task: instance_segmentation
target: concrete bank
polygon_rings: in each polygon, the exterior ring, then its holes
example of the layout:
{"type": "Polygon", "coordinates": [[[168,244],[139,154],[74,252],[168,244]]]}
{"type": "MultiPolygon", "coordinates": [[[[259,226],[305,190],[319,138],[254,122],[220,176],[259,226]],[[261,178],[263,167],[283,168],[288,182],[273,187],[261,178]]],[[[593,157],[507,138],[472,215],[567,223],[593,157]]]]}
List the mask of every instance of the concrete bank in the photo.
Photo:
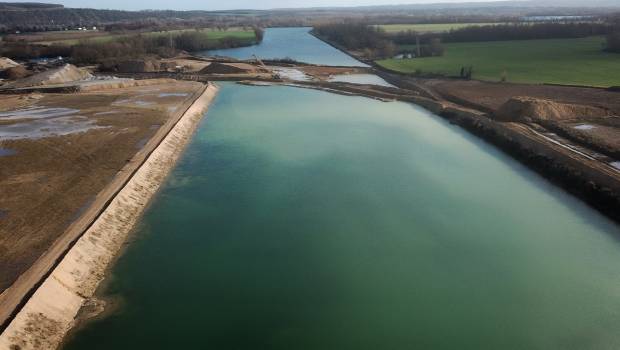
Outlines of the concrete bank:
{"type": "Polygon", "coordinates": [[[145,160],[139,163],[137,169],[127,174],[127,181],[119,180],[118,175],[114,181],[121,185],[119,191],[112,191],[109,199],[105,200],[103,210],[98,213],[73,245],[69,244],[70,248],[30,297],[14,316],[0,337],[0,349],[51,349],[56,348],[73,325],[80,309],[93,295],[97,287],[104,277],[106,269],[117,254],[131,230],[190,140],[193,133],[207,108],[217,92],[217,87],[210,84],[182,115],[167,128],[161,128],[164,137],[154,137],[150,142],[153,147],[152,152],[143,153],[145,160]]]}

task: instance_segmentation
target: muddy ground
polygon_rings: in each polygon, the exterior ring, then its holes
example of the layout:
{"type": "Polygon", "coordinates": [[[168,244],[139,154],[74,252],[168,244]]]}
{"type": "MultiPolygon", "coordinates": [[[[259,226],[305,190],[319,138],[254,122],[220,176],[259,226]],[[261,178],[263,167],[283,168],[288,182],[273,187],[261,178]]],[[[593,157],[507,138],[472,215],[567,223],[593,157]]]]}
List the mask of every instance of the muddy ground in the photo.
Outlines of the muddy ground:
{"type": "Polygon", "coordinates": [[[0,293],[4,290],[42,254],[89,205],[97,194],[174,113],[178,113],[192,96],[203,87],[200,83],[162,81],[158,84],[66,94],[0,95],[0,293]]]}

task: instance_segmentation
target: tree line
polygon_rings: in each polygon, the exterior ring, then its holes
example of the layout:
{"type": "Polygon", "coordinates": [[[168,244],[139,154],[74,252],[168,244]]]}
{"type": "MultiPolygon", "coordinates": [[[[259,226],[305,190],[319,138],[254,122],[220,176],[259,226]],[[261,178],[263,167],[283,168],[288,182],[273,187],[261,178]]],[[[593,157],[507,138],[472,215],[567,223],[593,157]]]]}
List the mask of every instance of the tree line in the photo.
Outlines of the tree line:
{"type": "Polygon", "coordinates": [[[466,27],[450,31],[442,34],[441,37],[444,42],[464,42],[487,41],[522,40],[545,39],[577,38],[600,35],[606,35],[610,33],[613,27],[608,24],[595,22],[568,22],[564,23],[560,22],[524,24],[520,23],[512,24],[502,24],[466,27]]]}
{"type": "Polygon", "coordinates": [[[107,42],[85,41],[73,46],[70,53],[71,59],[76,64],[88,64],[109,63],[109,61],[116,61],[134,58],[142,58],[146,56],[172,57],[183,51],[191,52],[216,49],[229,48],[252,45],[262,40],[262,29],[255,28],[256,38],[249,40],[232,36],[220,38],[216,40],[210,40],[208,32],[199,30],[183,32],[179,34],[161,35],[138,35],[124,36],[107,42]]]}
{"type": "Polygon", "coordinates": [[[369,58],[386,57],[392,57],[397,51],[396,45],[392,41],[388,39],[385,32],[377,27],[359,23],[332,23],[315,26],[313,31],[319,36],[330,42],[335,43],[349,50],[359,51],[365,56],[369,58]]]}
{"type": "Polygon", "coordinates": [[[520,23],[488,25],[477,25],[456,29],[441,33],[422,33],[411,30],[394,33],[385,32],[380,27],[361,22],[331,23],[315,26],[314,33],[349,50],[361,52],[365,57],[374,59],[378,58],[391,57],[399,53],[410,54],[415,57],[442,56],[444,51],[443,43],[462,42],[497,41],[545,39],[576,38],[592,36],[607,36],[607,51],[619,52],[620,31],[615,31],[613,23],[597,22],[552,22],[524,24],[520,23]]]}

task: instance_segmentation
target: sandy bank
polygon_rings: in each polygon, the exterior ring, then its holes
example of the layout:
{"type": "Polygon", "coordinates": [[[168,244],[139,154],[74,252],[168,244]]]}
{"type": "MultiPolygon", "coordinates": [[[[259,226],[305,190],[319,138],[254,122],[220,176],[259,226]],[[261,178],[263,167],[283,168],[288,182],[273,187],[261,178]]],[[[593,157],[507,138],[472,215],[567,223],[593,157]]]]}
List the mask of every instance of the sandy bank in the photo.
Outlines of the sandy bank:
{"type": "Polygon", "coordinates": [[[216,93],[218,88],[210,84],[165,136],[161,142],[155,138],[156,146],[139,168],[116,194],[45,280],[23,307],[0,336],[0,349],[50,349],[58,346],[67,332],[74,324],[74,319],[81,307],[93,294],[98,284],[102,281],[106,269],[121,247],[127,236],[147,205],[177,160],[216,93]]]}

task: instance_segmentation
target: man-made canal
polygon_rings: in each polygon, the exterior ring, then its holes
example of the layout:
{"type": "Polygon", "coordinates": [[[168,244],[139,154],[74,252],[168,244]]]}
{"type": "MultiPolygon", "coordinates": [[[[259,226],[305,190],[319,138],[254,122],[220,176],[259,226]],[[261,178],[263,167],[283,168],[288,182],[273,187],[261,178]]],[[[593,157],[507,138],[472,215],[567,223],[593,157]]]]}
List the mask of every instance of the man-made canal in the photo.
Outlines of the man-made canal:
{"type": "Polygon", "coordinates": [[[252,46],[229,49],[215,50],[204,52],[205,55],[218,55],[241,59],[251,59],[254,54],[263,59],[276,59],[291,58],[301,62],[326,65],[343,66],[367,66],[367,65],[354,59],[346,54],[326,44],[309,33],[312,28],[302,27],[297,28],[267,28],[263,40],[260,44],[252,46]]]}
{"type": "Polygon", "coordinates": [[[416,106],[288,87],[252,87],[225,83],[184,156],[153,203],[103,291],[118,304],[107,317],[90,322],[68,342],[66,349],[374,349],[620,349],[620,228],[479,139],[416,106]]]}

